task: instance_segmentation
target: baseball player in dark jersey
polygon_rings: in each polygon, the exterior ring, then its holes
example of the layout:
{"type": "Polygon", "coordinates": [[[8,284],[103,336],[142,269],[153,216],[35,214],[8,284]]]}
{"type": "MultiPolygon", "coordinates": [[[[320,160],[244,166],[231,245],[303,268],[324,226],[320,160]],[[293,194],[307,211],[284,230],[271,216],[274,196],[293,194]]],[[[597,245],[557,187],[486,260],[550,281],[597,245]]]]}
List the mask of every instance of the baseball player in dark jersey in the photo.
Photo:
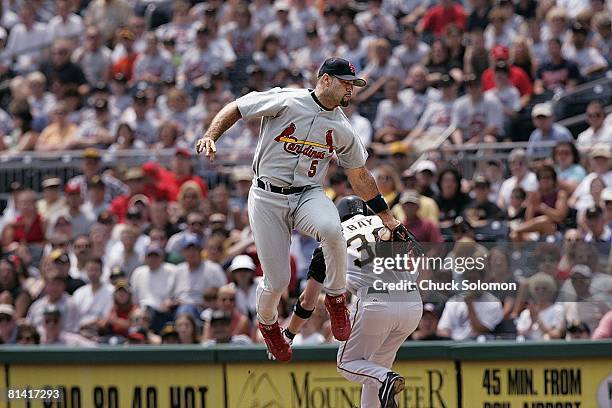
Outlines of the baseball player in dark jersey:
{"type": "MultiPolygon", "coordinates": [[[[348,312],[345,303],[346,269],[346,243],[337,209],[324,193],[321,184],[330,160],[335,155],[340,165],[345,168],[347,176],[356,194],[363,198],[386,227],[399,233],[405,230],[390,212],[369,170],[365,168],[367,153],[340,106],[347,106],[352,96],[354,86],[365,87],[365,81],[356,76],[354,66],[342,58],[329,58],[320,68],[315,89],[287,89],[275,88],[265,92],[252,92],[226,105],[215,117],[202,138],[197,141],[196,150],[213,160],[216,152],[215,141],[238,120],[262,117],[260,135],[253,162],[254,177],[248,200],[248,215],[264,276],[257,290],[257,314],[259,327],[270,353],[279,361],[289,361],[292,355],[290,346],[283,335],[277,321],[277,307],[282,293],[288,285],[290,278],[289,252],[291,232],[295,229],[315,238],[320,242],[327,269],[324,285],[326,295],[325,304],[329,313],[334,337],[341,341],[347,339],[351,331],[348,312]]],[[[300,308],[299,303],[295,311],[307,318],[312,311],[300,308]]]]}

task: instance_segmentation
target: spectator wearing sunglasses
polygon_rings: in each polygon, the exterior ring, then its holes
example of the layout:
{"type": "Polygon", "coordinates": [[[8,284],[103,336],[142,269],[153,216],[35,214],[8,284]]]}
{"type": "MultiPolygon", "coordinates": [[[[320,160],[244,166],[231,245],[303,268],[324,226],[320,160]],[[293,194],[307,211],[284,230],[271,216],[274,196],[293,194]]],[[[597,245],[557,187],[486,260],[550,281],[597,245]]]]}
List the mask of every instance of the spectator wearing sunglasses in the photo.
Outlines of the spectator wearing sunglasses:
{"type": "Polygon", "coordinates": [[[598,100],[589,102],[586,111],[587,116],[586,120],[589,125],[587,129],[579,134],[577,140],[577,145],[582,149],[586,150],[592,147],[596,144],[601,143],[612,145],[612,126],[606,126],[605,120],[606,116],[603,102],[598,100]]]}
{"type": "Polygon", "coordinates": [[[75,347],[94,347],[95,343],[75,333],[67,332],[63,327],[62,314],[59,308],[53,304],[48,304],[43,311],[43,318],[41,334],[41,344],[54,344],[75,347]]]}
{"type": "Polygon", "coordinates": [[[17,326],[16,340],[16,344],[21,345],[33,345],[40,344],[40,336],[35,327],[26,323],[22,323],[17,326]]]}

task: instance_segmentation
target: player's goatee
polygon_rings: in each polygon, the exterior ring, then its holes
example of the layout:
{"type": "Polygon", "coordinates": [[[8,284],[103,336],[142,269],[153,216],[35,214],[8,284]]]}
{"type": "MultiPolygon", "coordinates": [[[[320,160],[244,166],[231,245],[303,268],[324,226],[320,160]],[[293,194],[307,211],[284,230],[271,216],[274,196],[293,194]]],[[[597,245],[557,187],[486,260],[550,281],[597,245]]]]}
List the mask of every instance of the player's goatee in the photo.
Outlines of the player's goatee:
{"type": "Polygon", "coordinates": [[[341,106],[344,107],[348,107],[349,105],[349,101],[344,99],[342,99],[340,103],[341,106]]]}

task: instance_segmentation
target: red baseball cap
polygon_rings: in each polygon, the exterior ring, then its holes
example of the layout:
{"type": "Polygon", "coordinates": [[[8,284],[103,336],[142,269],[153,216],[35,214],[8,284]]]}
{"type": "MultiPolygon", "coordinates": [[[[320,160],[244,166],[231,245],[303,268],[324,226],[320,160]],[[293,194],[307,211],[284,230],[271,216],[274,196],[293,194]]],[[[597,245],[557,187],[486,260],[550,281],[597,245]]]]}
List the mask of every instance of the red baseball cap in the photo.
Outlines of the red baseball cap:
{"type": "Polygon", "coordinates": [[[65,187],[65,193],[69,194],[74,193],[80,193],[81,191],[80,185],[76,183],[67,183],[65,187]]]}
{"type": "Polygon", "coordinates": [[[496,46],[492,48],[490,53],[491,57],[495,60],[505,60],[509,59],[509,49],[506,47],[502,45],[496,45],[496,46]]]}

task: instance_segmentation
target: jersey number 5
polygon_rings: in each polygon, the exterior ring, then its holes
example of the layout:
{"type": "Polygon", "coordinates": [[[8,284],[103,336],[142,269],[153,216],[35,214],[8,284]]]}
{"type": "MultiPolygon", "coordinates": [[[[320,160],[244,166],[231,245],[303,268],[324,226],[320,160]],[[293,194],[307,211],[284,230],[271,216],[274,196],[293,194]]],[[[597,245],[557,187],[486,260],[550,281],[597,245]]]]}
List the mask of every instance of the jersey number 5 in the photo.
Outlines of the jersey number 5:
{"type": "Polygon", "coordinates": [[[309,169],[308,173],[307,173],[309,177],[314,177],[315,175],[317,170],[318,160],[313,160],[311,163],[310,169],[309,169]]]}

